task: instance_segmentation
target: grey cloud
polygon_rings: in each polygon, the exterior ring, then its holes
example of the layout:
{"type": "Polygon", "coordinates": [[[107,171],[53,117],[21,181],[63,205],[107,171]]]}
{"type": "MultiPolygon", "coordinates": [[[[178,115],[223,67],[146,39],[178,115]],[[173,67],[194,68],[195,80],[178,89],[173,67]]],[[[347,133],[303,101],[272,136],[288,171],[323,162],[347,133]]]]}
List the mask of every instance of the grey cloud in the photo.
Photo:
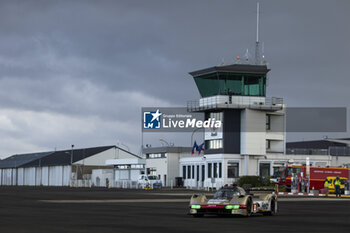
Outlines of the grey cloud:
{"type": "MultiPolygon", "coordinates": [[[[25,149],[46,148],[55,144],[63,145],[75,140],[86,146],[94,140],[100,142],[120,138],[137,150],[140,142],[140,135],[135,126],[139,124],[139,111],[142,106],[161,105],[184,106],[187,100],[197,99],[199,95],[194,82],[187,72],[219,64],[223,60],[230,63],[237,55],[242,56],[247,47],[253,55],[255,35],[255,1],[140,1],[0,1],[0,108],[16,111],[30,111],[49,114],[47,119],[56,115],[59,121],[61,115],[66,119],[77,118],[85,122],[92,118],[99,129],[95,129],[95,136],[89,132],[84,136],[70,135],[64,131],[57,137],[43,141],[36,139],[30,142],[22,140],[25,149]],[[114,124],[121,125],[126,121],[136,134],[131,136],[125,127],[118,130],[114,124]]],[[[284,97],[287,104],[294,106],[349,106],[347,88],[349,84],[348,73],[350,33],[348,29],[350,3],[346,1],[267,1],[260,1],[262,11],[260,37],[265,46],[265,54],[271,69],[269,80],[268,95],[284,97]]],[[[30,138],[32,128],[21,125],[23,134],[30,138]]],[[[3,137],[9,136],[5,120],[0,132],[3,137]]],[[[71,127],[69,120],[62,120],[62,126],[71,127]]],[[[16,143],[20,144],[21,134],[16,134],[16,143]]]]}

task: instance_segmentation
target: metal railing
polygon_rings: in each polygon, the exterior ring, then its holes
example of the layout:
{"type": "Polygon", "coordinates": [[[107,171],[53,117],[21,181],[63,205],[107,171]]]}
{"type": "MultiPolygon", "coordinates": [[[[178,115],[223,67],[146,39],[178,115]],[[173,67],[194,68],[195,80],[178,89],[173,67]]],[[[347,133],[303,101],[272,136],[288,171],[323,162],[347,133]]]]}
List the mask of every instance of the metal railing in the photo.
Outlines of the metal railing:
{"type": "Polygon", "coordinates": [[[223,95],[216,96],[201,98],[200,100],[188,101],[187,104],[187,110],[190,112],[203,111],[203,110],[223,108],[249,108],[253,109],[274,110],[281,110],[283,107],[283,98],[272,97],[246,96],[232,96],[231,102],[229,96],[223,95]]]}

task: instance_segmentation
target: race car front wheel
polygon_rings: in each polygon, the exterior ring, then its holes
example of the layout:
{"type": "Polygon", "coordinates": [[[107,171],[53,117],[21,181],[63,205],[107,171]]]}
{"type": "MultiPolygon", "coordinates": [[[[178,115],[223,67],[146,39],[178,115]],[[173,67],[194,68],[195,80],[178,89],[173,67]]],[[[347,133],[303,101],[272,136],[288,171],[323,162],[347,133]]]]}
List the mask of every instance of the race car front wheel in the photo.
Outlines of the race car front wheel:
{"type": "Polygon", "coordinates": [[[247,217],[251,216],[252,212],[252,199],[250,197],[247,199],[246,206],[246,217],[247,217]]]}

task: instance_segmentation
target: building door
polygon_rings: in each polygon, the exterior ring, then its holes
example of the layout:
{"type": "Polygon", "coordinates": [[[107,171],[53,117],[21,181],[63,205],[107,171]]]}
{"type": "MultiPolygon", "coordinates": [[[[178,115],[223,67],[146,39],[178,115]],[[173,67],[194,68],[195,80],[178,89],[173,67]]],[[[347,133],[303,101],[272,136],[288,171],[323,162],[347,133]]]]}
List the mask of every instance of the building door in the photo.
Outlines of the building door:
{"type": "Polygon", "coordinates": [[[100,178],[98,177],[96,177],[96,186],[99,187],[100,185],[100,178]]]}

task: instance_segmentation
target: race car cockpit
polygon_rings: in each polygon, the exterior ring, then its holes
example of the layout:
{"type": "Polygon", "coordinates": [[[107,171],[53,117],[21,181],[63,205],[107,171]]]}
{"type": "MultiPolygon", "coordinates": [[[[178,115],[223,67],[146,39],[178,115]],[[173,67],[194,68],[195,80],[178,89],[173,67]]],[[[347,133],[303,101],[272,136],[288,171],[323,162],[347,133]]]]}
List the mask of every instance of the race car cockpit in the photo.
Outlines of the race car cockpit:
{"type": "Polygon", "coordinates": [[[220,189],[215,193],[214,198],[215,199],[232,199],[233,197],[240,196],[245,196],[246,194],[245,190],[243,188],[236,186],[234,186],[228,187],[227,186],[220,189]]]}

